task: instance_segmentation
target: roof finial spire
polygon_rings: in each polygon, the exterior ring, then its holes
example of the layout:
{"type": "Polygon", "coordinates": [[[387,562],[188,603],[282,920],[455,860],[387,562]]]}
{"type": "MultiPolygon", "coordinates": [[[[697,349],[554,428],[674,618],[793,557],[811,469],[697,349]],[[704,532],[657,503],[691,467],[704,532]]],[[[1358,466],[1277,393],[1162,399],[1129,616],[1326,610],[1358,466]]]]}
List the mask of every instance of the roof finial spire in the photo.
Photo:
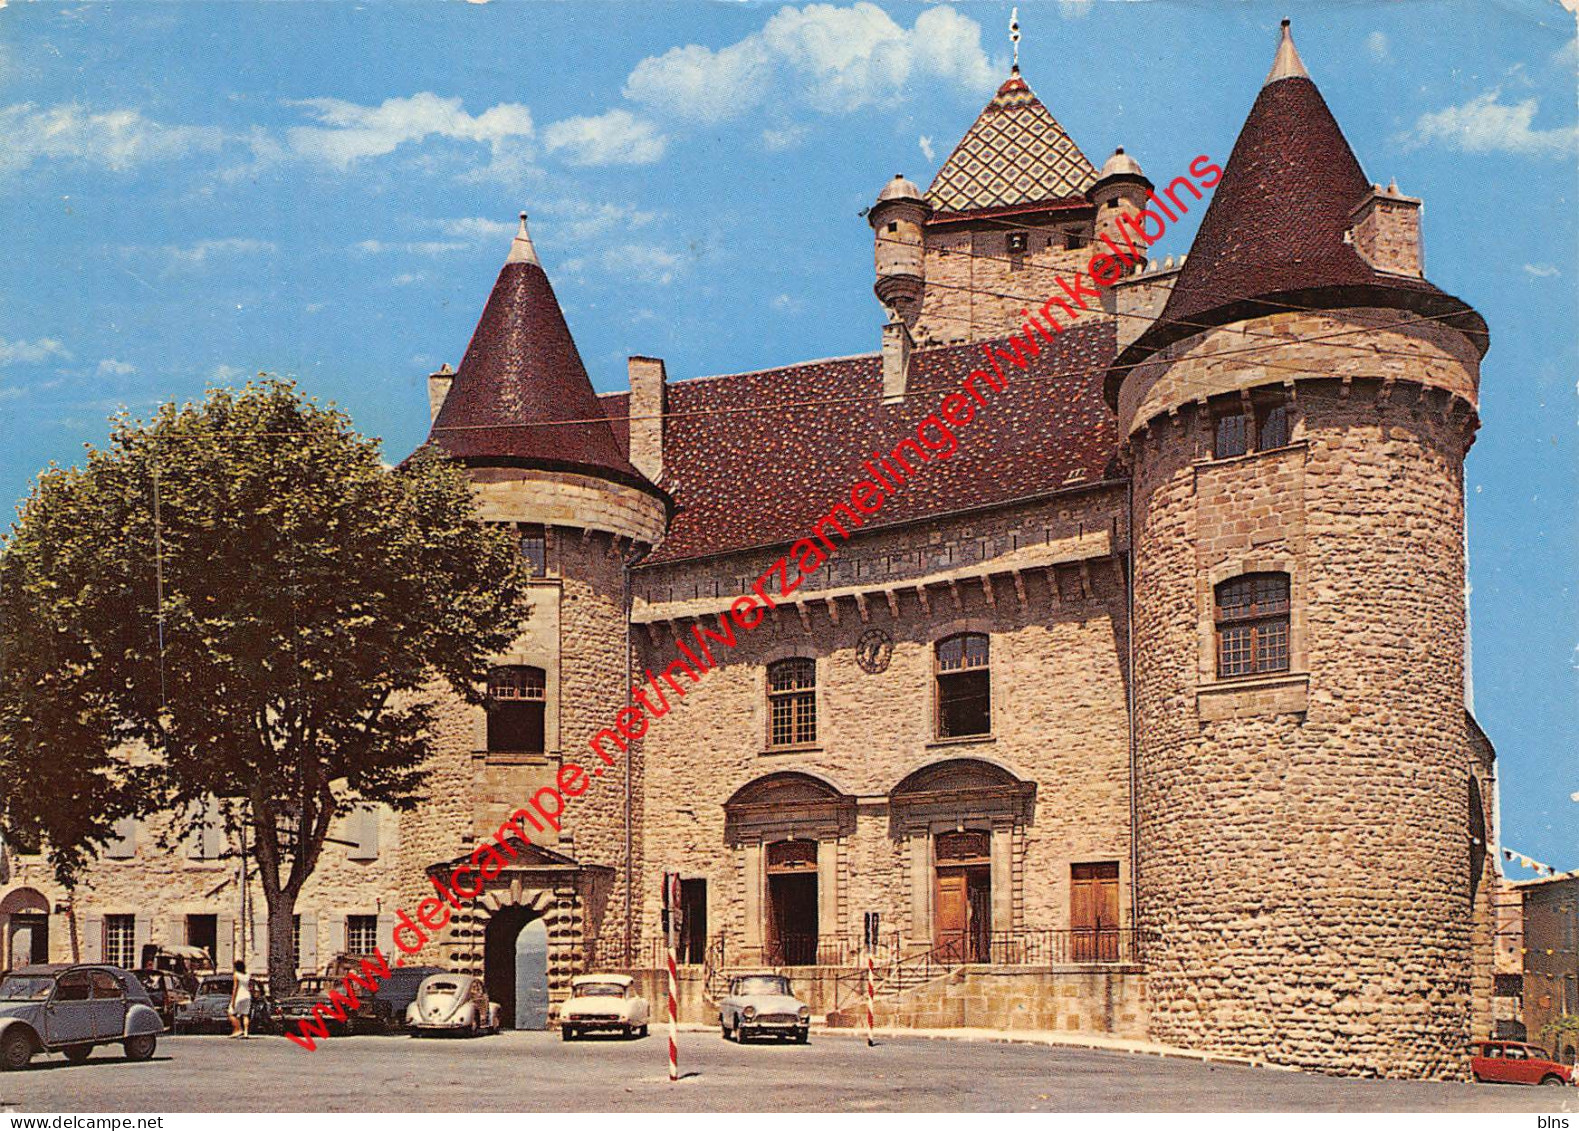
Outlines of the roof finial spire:
{"type": "Polygon", "coordinates": [[[1017,16],[1018,10],[1015,6],[1011,11],[1011,19],[1009,25],[1010,37],[1013,50],[1013,60],[1012,73],[1018,74],[1020,69],[1019,62],[1020,27],[1017,16]]]}
{"type": "Polygon", "coordinates": [[[1281,22],[1281,37],[1272,68],[1265,81],[1264,86],[1283,79],[1297,77],[1310,78],[1294,46],[1290,29],[1290,20],[1285,18],[1281,22]]]}
{"type": "Polygon", "coordinates": [[[529,263],[540,266],[541,264],[531,240],[527,225],[528,213],[522,210],[519,214],[519,229],[512,243],[506,263],[529,263]]]}

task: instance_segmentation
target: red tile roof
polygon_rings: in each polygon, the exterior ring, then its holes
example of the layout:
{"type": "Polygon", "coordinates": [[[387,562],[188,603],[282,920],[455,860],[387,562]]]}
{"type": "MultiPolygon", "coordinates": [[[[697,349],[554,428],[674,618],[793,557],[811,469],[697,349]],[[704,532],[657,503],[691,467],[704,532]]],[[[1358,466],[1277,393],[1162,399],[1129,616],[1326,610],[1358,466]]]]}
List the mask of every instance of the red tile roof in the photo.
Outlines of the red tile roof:
{"type": "Polygon", "coordinates": [[[429,437],[451,455],[473,465],[531,466],[581,471],[652,488],[629,463],[598,401],[546,274],[536,262],[507,262],[502,268],[429,437]]]}
{"type": "Polygon", "coordinates": [[[1316,85],[1307,77],[1287,77],[1268,82],[1261,91],[1236,142],[1179,277],[1159,319],[1124,354],[1107,387],[1111,401],[1127,365],[1202,328],[1297,306],[1382,305],[1453,317],[1454,324],[1484,341],[1485,324],[1468,306],[1424,280],[1377,271],[1344,238],[1352,213],[1371,186],[1316,85]]]}
{"type": "MultiPolygon", "coordinates": [[[[670,383],[664,441],[664,484],[678,504],[667,537],[648,562],[672,561],[797,540],[838,500],[848,503],[851,484],[870,475],[860,465],[872,453],[887,454],[972,372],[985,364],[980,345],[923,349],[912,354],[911,396],[899,405],[883,405],[881,355],[823,361],[764,371],[670,383]]],[[[1072,473],[1086,484],[1115,476],[1116,421],[1102,398],[1102,373],[1115,355],[1115,327],[1108,323],[1060,333],[1024,371],[1005,365],[1010,382],[1004,391],[990,394],[971,422],[954,428],[960,448],[949,460],[928,462],[863,529],[1012,501],[1071,484],[1072,473]]],[[[626,412],[626,393],[601,398],[612,416],[626,412]]]]}

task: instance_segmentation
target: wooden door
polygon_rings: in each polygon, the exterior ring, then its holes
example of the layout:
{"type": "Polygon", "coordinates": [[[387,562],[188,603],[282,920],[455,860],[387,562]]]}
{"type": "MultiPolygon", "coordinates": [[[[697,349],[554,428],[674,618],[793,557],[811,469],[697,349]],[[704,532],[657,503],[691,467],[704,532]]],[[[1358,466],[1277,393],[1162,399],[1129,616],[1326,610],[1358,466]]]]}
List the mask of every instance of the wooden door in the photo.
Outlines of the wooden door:
{"type": "Polygon", "coordinates": [[[1118,866],[1116,862],[1073,864],[1071,895],[1071,958],[1077,962],[1116,961],[1119,956],[1118,934],[1119,916],[1118,866]]]}
{"type": "Polygon", "coordinates": [[[936,879],[936,899],[934,921],[935,936],[934,942],[939,951],[939,959],[945,961],[965,961],[969,922],[969,899],[967,870],[963,868],[938,868],[936,879]]]}

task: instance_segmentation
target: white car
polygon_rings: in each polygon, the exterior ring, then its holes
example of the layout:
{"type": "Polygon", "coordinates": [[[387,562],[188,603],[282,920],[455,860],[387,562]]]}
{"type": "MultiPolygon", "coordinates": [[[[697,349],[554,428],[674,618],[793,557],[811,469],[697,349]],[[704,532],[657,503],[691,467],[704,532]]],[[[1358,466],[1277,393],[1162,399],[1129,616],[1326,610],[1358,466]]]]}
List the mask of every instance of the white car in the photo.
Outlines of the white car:
{"type": "Polygon", "coordinates": [[[500,1024],[500,1007],[489,1000],[481,979],[473,975],[441,973],[427,976],[418,988],[416,997],[406,1010],[405,1021],[413,1036],[436,1032],[457,1032],[472,1035],[498,1031],[500,1024]]]}
{"type": "Polygon", "coordinates": [[[770,1035],[789,1038],[804,1045],[809,1039],[810,1008],[792,994],[788,978],[779,974],[766,972],[736,976],[731,980],[728,996],[719,1002],[719,1018],[723,1037],[743,1044],[749,1036],[770,1035]]]}
{"type": "Polygon", "coordinates": [[[611,974],[591,974],[572,978],[571,996],[563,1005],[560,1012],[560,1029],[563,1040],[571,1040],[588,1032],[599,1031],[621,1032],[628,1037],[647,1037],[649,1028],[650,1008],[647,1000],[635,992],[631,976],[611,974]]]}

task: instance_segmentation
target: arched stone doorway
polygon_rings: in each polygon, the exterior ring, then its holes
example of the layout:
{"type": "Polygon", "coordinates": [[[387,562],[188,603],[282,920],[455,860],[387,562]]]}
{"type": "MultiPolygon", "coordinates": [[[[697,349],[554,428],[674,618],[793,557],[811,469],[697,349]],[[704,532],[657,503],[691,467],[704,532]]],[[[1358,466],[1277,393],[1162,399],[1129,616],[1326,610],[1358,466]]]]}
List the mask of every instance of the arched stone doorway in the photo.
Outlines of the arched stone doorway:
{"type": "Polygon", "coordinates": [[[826,780],[800,771],[783,771],[758,778],[742,786],[725,802],[726,842],[735,850],[744,883],[744,957],[770,965],[816,965],[840,931],[841,860],[846,840],[854,828],[854,799],[826,780]]]}
{"type": "Polygon", "coordinates": [[[546,1029],[549,1003],[548,968],[548,939],[545,920],[539,911],[529,906],[507,906],[499,909],[489,918],[484,934],[484,980],[490,999],[500,1005],[502,1026],[515,1029],[546,1029]]]}
{"type": "Polygon", "coordinates": [[[47,963],[49,959],[49,905],[44,895],[35,889],[23,887],[13,890],[0,899],[0,938],[3,942],[3,951],[0,955],[0,968],[13,968],[26,965],[47,963]]]}

